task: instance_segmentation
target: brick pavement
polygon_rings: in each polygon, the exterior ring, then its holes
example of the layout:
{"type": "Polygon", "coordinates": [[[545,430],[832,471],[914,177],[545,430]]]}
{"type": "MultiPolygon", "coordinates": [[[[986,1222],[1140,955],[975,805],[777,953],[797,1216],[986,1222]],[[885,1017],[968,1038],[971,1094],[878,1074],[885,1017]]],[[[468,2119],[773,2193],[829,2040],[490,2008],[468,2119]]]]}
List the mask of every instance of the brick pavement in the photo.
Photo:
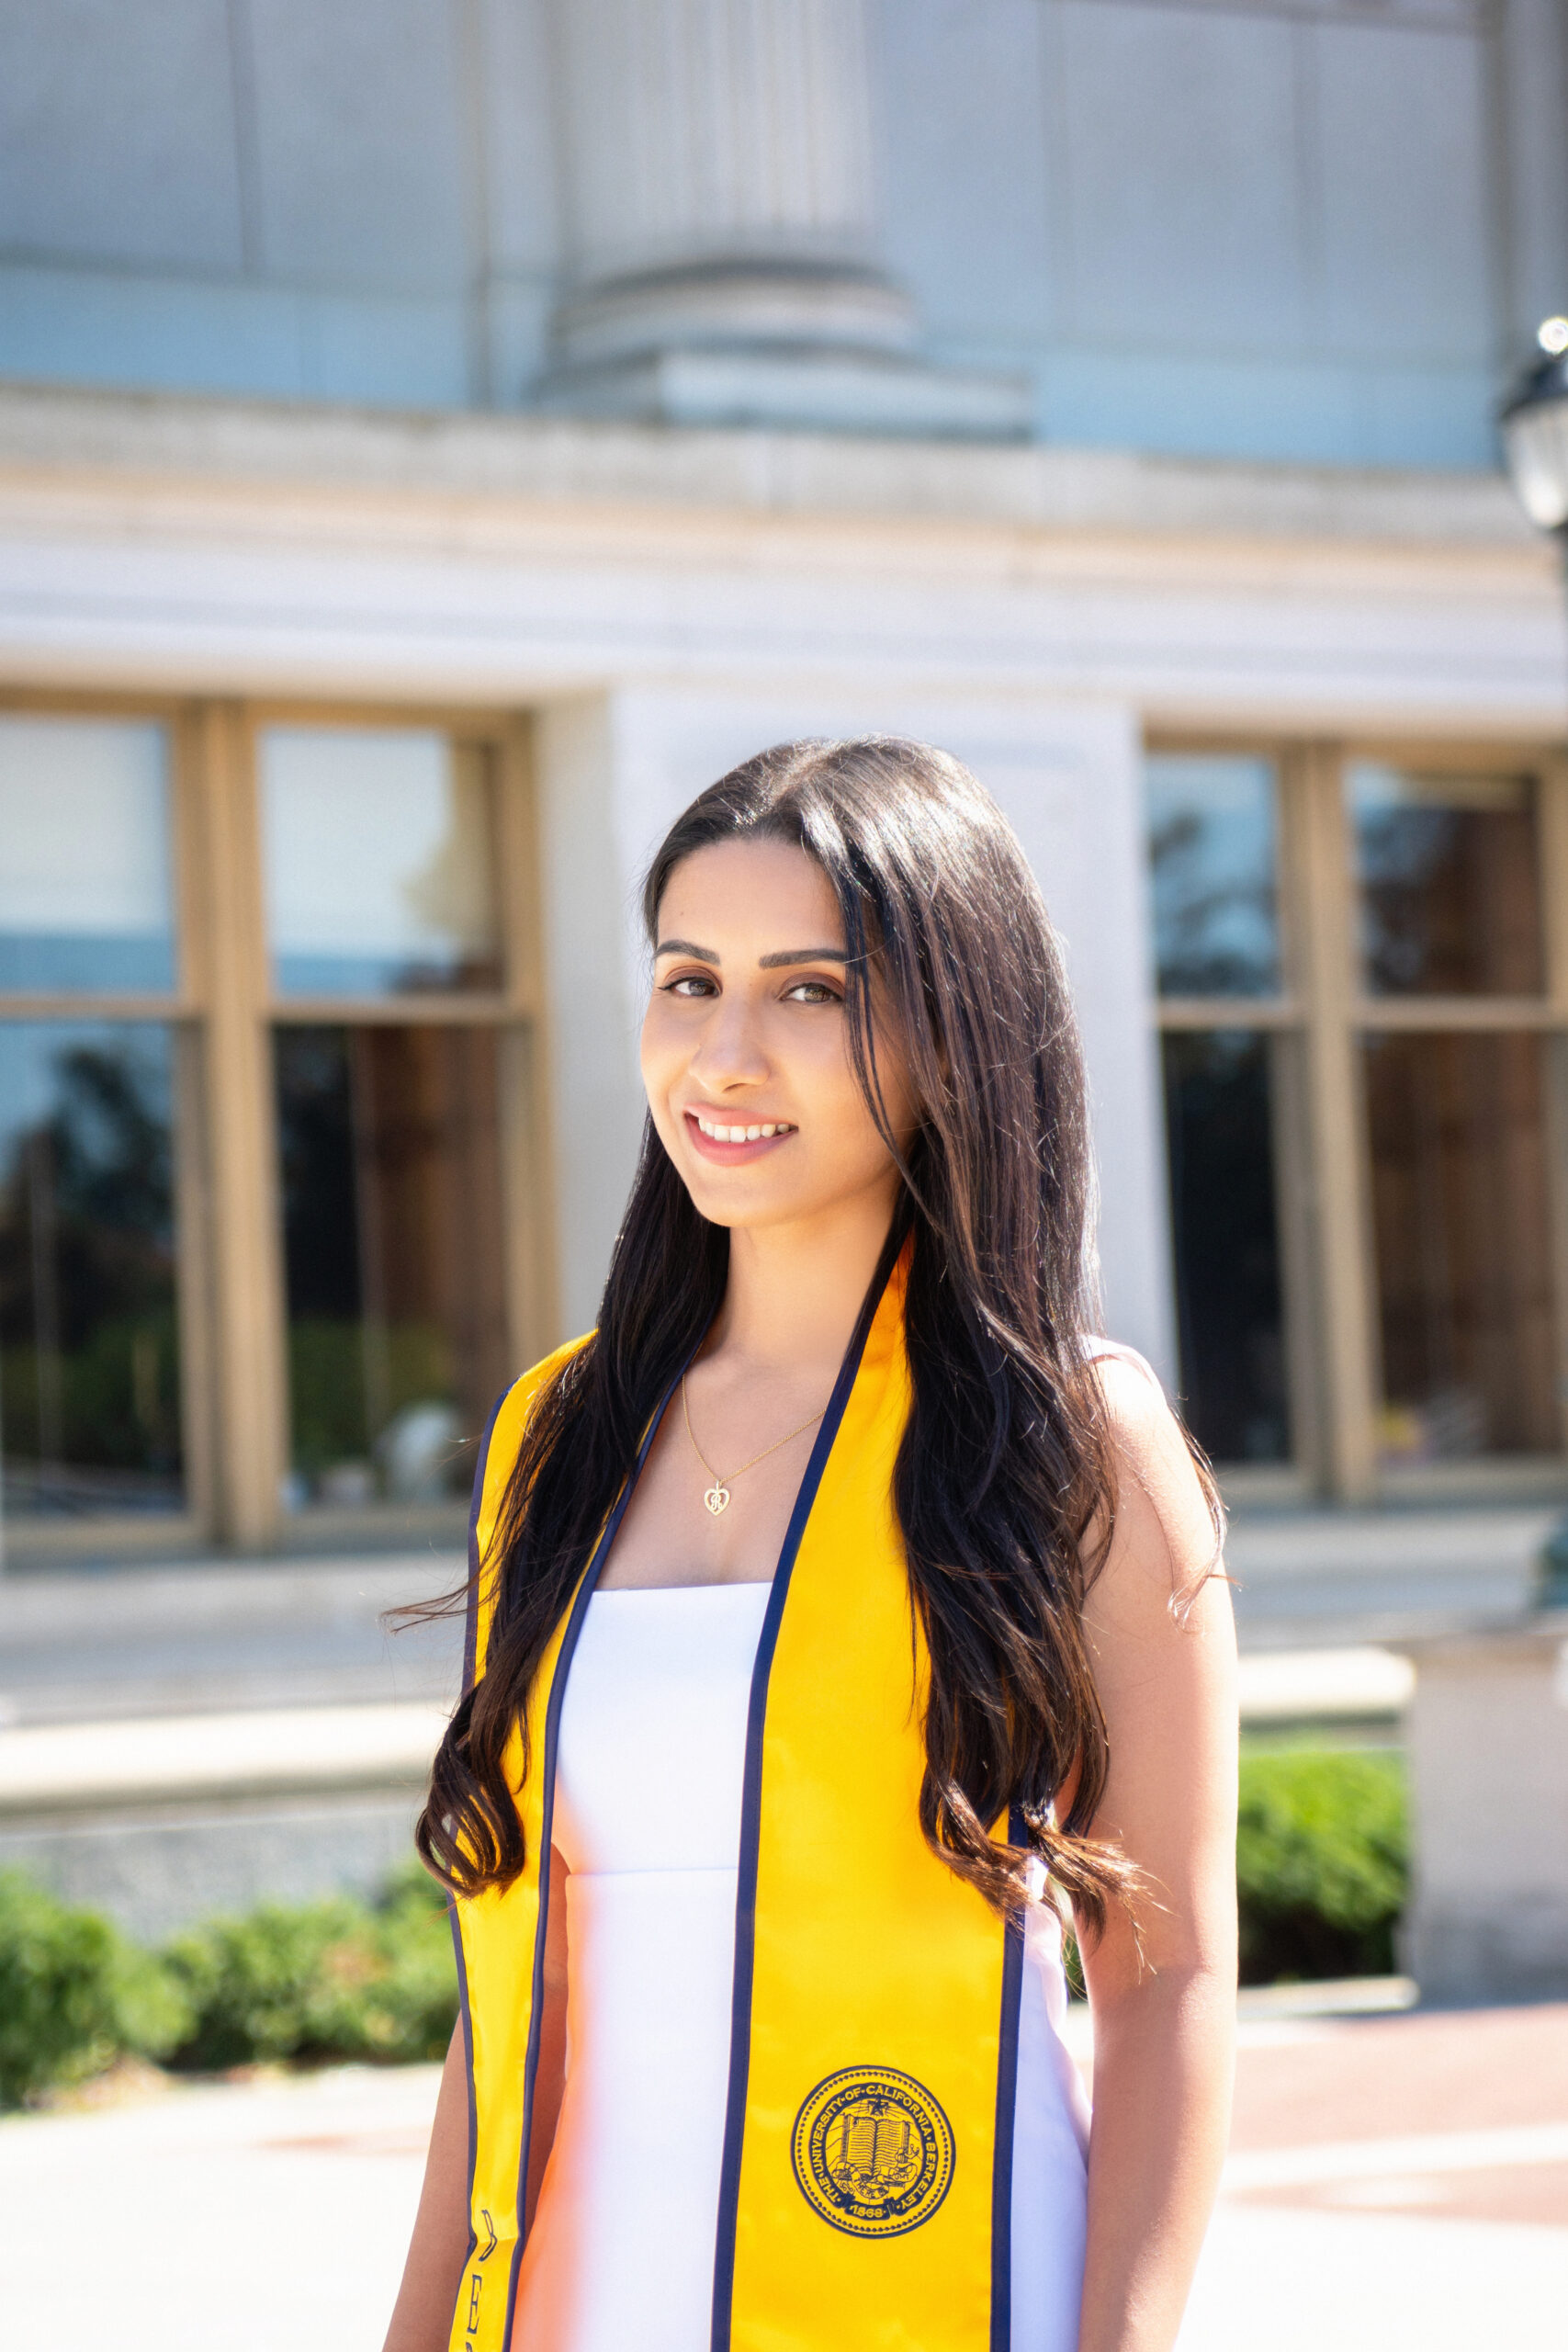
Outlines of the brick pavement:
{"type": "MultiPolygon", "coordinates": [[[[1473,2352],[1479,2343],[1529,2351],[1563,2341],[1568,2310],[1568,2004],[1551,2007],[1371,2018],[1271,2019],[1244,2023],[1230,2180],[1203,2260],[1180,2352],[1473,2352]]],[[[378,2352],[415,2199],[435,2071],[350,2069],[242,2086],[178,2087],[129,2104],[0,2120],[0,2343],[110,2342],[126,2352],[378,2352]]]]}
{"type": "Polygon", "coordinates": [[[1243,2021],[1231,2159],[1181,2341],[1187,2352],[1472,2352],[1479,2344],[1530,2352],[1568,2339],[1568,2004],[1465,2012],[1243,2021]]]}
{"type": "Polygon", "coordinates": [[[1231,2196],[1254,2201],[1341,2210],[1402,2211],[1443,2218],[1534,2223],[1568,2229],[1568,2003],[1535,2007],[1325,2020],[1252,2030],[1239,2056],[1231,2196]],[[1339,2173],[1324,2163],[1321,2177],[1247,2186],[1250,2152],[1299,2148],[1314,2143],[1360,2148],[1339,2173]],[[1466,2165],[1466,2142],[1478,2161],[1466,2165]]]}

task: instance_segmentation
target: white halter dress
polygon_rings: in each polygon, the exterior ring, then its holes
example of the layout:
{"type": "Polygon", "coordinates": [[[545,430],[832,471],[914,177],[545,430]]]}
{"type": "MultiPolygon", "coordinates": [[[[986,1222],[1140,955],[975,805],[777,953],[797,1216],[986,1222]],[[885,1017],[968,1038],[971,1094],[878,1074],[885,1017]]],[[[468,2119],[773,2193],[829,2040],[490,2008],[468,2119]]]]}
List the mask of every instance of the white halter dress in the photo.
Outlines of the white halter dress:
{"type": "MultiPolygon", "coordinates": [[[[744,1748],[750,1679],[770,1588],[751,1585],[601,1591],[590,1602],[560,1714],[554,1839],[568,1866],[568,2069],[563,2106],[522,2269],[516,2342],[529,2352],[707,2352],[728,2076],[744,1748]]],[[[1011,2352],[1075,2352],[1086,2229],[1088,2112],[1079,2079],[1059,2037],[1067,2002],[1055,1915],[1038,1905],[1026,1929],[1014,2145],[1011,2352]]]]}

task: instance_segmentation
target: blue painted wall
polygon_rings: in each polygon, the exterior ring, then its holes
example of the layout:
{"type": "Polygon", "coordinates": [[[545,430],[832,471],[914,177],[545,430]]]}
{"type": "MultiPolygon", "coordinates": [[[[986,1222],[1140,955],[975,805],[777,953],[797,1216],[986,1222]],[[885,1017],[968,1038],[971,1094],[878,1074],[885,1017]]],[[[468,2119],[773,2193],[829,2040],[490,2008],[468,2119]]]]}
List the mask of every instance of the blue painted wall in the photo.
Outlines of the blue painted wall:
{"type": "MultiPolygon", "coordinates": [[[[1498,97],[1496,14],[1473,0],[873,0],[888,261],[919,299],[932,356],[1028,369],[1038,389],[1038,429],[1051,439],[1231,456],[1469,467],[1493,464],[1495,390],[1519,348],[1509,297],[1508,120],[1498,97]]],[[[541,361],[556,254],[548,52],[533,0],[0,0],[0,374],[18,379],[237,392],[406,406],[523,405],[541,361]]]]}

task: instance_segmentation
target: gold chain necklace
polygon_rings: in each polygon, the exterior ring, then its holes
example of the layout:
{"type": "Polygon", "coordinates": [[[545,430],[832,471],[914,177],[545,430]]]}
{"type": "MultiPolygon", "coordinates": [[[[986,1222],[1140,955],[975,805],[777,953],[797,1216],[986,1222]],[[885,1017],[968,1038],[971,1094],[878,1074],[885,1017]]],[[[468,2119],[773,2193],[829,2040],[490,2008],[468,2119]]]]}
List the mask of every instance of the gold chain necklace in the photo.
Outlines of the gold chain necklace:
{"type": "Polygon", "coordinates": [[[705,1507],[716,1519],[728,1508],[731,1498],[730,1481],[782,1448],[822,1419],[826,1408],[821,1408],[774,1443],[728,1474],[720,1475],[707,1461],[696,1441],[690,1419],[685,1376],[682,1377],[682,1411],[687,1433],[699,1461],[713,1483],[704,1494],[705,1507]]]}

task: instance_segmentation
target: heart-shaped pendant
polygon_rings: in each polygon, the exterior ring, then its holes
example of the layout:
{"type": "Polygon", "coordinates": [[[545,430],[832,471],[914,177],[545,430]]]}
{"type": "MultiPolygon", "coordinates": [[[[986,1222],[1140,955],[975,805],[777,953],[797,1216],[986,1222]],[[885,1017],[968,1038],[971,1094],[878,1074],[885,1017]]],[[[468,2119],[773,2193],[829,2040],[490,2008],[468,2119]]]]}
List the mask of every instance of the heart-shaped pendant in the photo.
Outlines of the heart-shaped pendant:
{"type": "Polygon", "coordinates": [[[723,1484],[716,1483],[704,1493],[705,1505],[711,1515],[717,1517],[728,1508],[730,1500],[730,1491],[723,1484]]]}

